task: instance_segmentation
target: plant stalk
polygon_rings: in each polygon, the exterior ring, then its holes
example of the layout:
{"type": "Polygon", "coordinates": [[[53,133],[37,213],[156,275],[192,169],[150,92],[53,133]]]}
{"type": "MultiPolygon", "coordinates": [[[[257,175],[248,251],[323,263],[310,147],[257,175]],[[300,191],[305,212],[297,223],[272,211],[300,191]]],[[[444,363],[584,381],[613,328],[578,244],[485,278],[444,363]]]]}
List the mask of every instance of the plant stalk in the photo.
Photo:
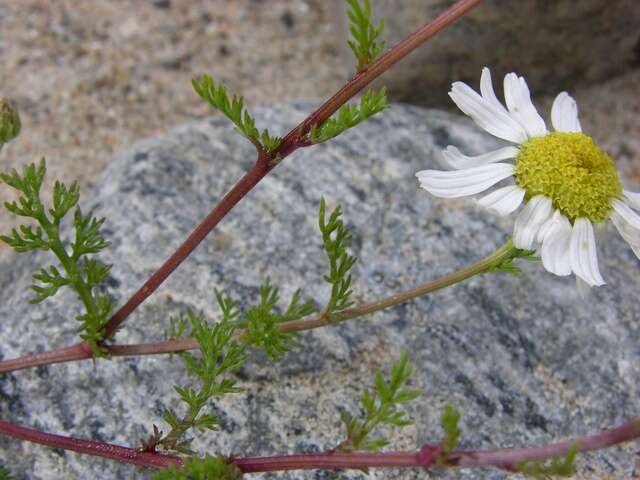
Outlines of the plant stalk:
{"type": "MultiPolygon", "coordinates": [[[[480,4],[482,0],[459,0],[433,20],[427,23],[401,41],[354,77],[333,96],[286,135],[278,149],[270,155],[258,148],[258,156],[253,168],[245,174],[223,198],[170,257],[130,298],[109,320],[104,327],[104,338],[110,338],[133,311],[151,295],[195,249],[232,208],[250,192],[276,165],[275,158],[281,160],[299,148],[309,146],[306,136],[311,126],[324,122],[343,105],[380,75],[445,28],[458,20],[473,8],[480,4]]],[[[90,347],[85,341],[69,347],[41,354],[0,362],[0,373],[22,368],[50,363],[47,359],[57,359],[61,361],[77,360],[94,356],[90,347]],[[36,358],[46,363],[31,363],[36,358]]]]}
{"type": "MultiPolygon", "coordinates": [[[[443,277],[427,282],[412,289],[378,300],[335,313],[329,318],[322,312],[300,320],[285,322],[279,325],[280,330],[287,333],[304,331],[335,324],[367,315],[405,302],[466,280],[476,275],[485,273],[490,271],[496,266],[513,256],[515,248],[510,240],[490,255],[463,269],[443,277]]],[[[0,362],[0,374],[42,365],[67,362],[85,359],[90,357],[89,352],[81,349],[81,343],[71,347],[50,352],[42,353],[0,362]]],[[[199,348],[197,341],[191,338],[187,338],[140,344],[124,345],[110,345],[105,347],[109,356],[135,356],[168,353],[175,353],[199,348]]],[[[239,333],[235,339],[241,342],[243,333],[239,333]]]]}
{"type": "MultiPolygon", "coordinates": [[[[636,418],[614,428],[583,437],[532,447],[477,450],[455,450],[439,461],[439,445],[424,445],[419,451],[372,453],[357,452],[349,453],[327,452],[292,455],[282,455],[266,457],[234,457],[228,460],[245,473],[251,473],[293,470],[331,469],[396,468],[477,468],[492,467],[512,471],[524,462],[545,460],[564,457],[573,445],[577,445],[579,452],[587,452],[607,448],[640,438],[640,419],[636,418]]],[[[91,441],[41,432],[0,420],[0,434],[48,446],[116,460],[126,463],[153,468],[165,468],[172,464],[181,465],[180,459],[174,456],[144,451],[101,442],[91,441]]]]}

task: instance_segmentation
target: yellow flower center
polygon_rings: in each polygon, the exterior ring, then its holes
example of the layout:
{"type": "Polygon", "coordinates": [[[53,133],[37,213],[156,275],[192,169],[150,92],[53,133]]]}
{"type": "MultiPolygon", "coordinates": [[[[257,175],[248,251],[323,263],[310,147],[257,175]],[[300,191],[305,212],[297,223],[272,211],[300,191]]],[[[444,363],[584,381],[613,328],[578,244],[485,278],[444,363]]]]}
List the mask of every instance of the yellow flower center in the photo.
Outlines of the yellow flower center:
{"type": "Polygon", "coordinates": [[[577,218],[584,217],[595,223],[601,222],[609,217],[612,200],[621,196],[622,186],[611,157],[599,148],[592,138],[582,133],[566,132],[554,132],[544,136],[531,138],[520,146],[520,152],[516,158],[515,169],[516,184],[525,190],[527,199],[540,194],[552,200],[554,208],[558,209],[572,222],[577,218]]]}

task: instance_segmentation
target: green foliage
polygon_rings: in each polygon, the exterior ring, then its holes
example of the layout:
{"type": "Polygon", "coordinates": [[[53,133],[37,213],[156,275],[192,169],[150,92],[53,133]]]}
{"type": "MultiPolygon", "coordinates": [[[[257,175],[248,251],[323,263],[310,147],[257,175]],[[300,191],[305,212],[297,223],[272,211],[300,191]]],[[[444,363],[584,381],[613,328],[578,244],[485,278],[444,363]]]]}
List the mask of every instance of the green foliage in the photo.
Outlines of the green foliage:
{"type": "Polygon", "coordinates": [[[193,457],[183,462],[183,466],[180,468],[172,465],[165,469],[159,471],[152,475],[151,480],[238,480],[242,478],[242,473],[235,465],[228,463],[226,459],[222,457],[212,457],[207,455],[203,458],[197,457],[193,457]]]}
{"type": "Polygon", "coordinates": [[[334,313],[347,308],[353,304],[350,298],[352,292],[350,289],[352,278],[349,272],[358,258],[347,254],[346,249],[352,240],[352,236],[344,227],[343,222],[340,218],[342,214],[341,207],[338,205],[326,220],[326,201],[321,197],[319,213],[319,226],[323,239],[323,245],[329,261],[330,273],[323,279],[332,286],[330,299],[325,309],[326,313],[329,317],[334,313]]]}
{"type": "Polygon", "coordinates": [[[359,105],[349,104],[343,105],[339,110],[337,116],[331,118],[319,125],[313,125],[309,132],[309,139],[315,144],[323,142],[335,137],[385,109],[389,106],[386,97],[386,89],[382,88],[377,93],[372,90],[370,90],[361,97],[359,105]]]}
{"type": "Polygon", "coordinates": [[[516,467],[516,471],[525,475],[530,476],[538,480],[542,480],[554,477],[572,477],[575,473],[575,461],[580,446],[576,442],[572,444],[564,458],[554,458],[548,461],[533,461],[520,463],[516,467]]]}
{"type": "Polygon", "coordinates": [[[8,469],[1,467],[0,468],[0,480],[11,480],[11,473],[8,469]]]}
{"type": "Polygon", "coordinates": [[[99,344],[104,339],[102,328],[109,318],[113,308],[112,301],[108,295],[98,294],[94,291],[107,277],[111,266],[87,256],[99,253],[110,244],[99,233],[105,218],[97,219],[90,214],[84,215],[77,205],[80,197],[78,184],[75,182],[68,186],[58,181],[54,184],[50,209],[46,209],[40,198],[40,192],[46,172],[46,163],[42,160],[37,164],[26,165],[20,175],[15,169],[10,173],[0,173],[0,181],[17,190],[21,195],[17,201],[5,202],[6,209],[13,214],[34,219],[38,226],[21,225],[13,229],[10,235],[1,235],[0,239],[21,253],[39,249],[51,251],[59,261],[59,266],[52,265],[37,272],[32,276],[38,283],[31,287],[35,294],[32,303],[39,303],[54,295],[63,287],[73,288],[80,298],[86,311],[76,317],[80,324],[81,337],[89,343],[98,357],[105,355],[99,344]],[[61,236],[61,222],[74,207],[73,224],[75,231],[75,237],[71,244],[71,252],[67,251],[61,236]]]}
{"type": "Polygon", "coordinates": [[[165,411],[164,419],[172,429],[161,439],[155,424],[153,434],[143,442],[143,449],[154,452],[157,445],[169,450],[190,454],[189,441],[181,438],[191,428],[216,430],[221,420],[214,415],[202,414],[202,410],[211,398],[240,392],[235,380],[227,375],[242,366],[246,360],[246,348],[234,339],[238,329],[246,329],[240,339],[248,344],[264,349],[272,360],[276,360],[299,344],[295,340],[298,334],[281,332],[278,327],[280,323],[299,319],[317,310],[310,301],[303,302],[299,291],[295,292],[284,313],[278,313],[279,290],[267,279],[260,288],[260,301],[243,315],[233,299],[215,290],[216,299],[222,314],[220,322],[211,327],[206,322],[202,313],[196,313],[190,310],[178,318],[171,318],[164,337],[177,338],[187,335],[194,338],[198,343],[201,355],[197,358],[188,352],[181,354],[187,370],[199,380],[199,388],[175,386],[175,390],[188,408],[182,417],[172,410],[165,411]]]}
{"type": "Polygon", "coordinates": [[[97,253],[109,245],[100,234],[100,229],[104,222],[105,218],[98,219],[91,216],[91,214],[83,215],[81,209],[77,208],[74,214],[73,224],[75,228],[75,239],[71,246],[72,248],[72,259],[77,260],[84,255],[97,253]]]}
{"type": "Polygon", "coordinates": [[[361,71],[373,61],[384,48],[385,44],[384,40],[378,40],[384,29],[384,20],[381,20],[376,28],[371,22],[371,5],[370,0],[364,0],[363,5],[360,4],[360,0],[346,0],[348,5],[352,9],[347,11],[352,39],[347,41],[358,61],[357,70],[361,71]]]}
{"type": "Polygon", "coordinates": [[[18,112],[10,102],[6,99],[0,97],[0,150],[4,144],[9,142],[19,135],[21,128],[21,120],[18,112]]]}
{"type": "Polygon", "coordinates": [[[516,277],[522,274],[521,268],[516,264],[512,263],[518,259],[528,261],[540,261],[539,257],[535,255],[535,250],[514,249],[512,254],[507,258],[503,260],[500,264],[495,265],[488,270],[488,272],[501,272],[509,274],[516,277]]]}
{"type": "Polygon", "coordinates": [[[164,336],[165,340],[175,340],[183,338],[190,335],[186,334],[187,331],[188,322],[184,315],[182,315],[178,317],[170,317],[168,327],[164,331],[164,336]]]}
{"type": "Polygon", "coordinates": [[[226,116],[235,125],[239,132],[251,141],[255,145],[270,153],[275,151],[280,145],[282,138],[271,136],[266,128],[260,132],[255,125],[255,120],[244,107],[244,102],[243,97],[234,95],[230,100],[225,86],[221,84],[216,84],[210,75],[203,75],[198,79],[194,79],[192,82],[194,88],[198,95],[226,116]]]}
{"type": "Polygon", "coordinates": [[[441,425],[444,432],[444,438],[441,443],[438,458],[438,464],[442,464],[446,459],[446,457],[457,447],[461,431],[460,431],[459,427],[460,413],[449,404],[446,404],[441,419],[441,425]]]}
{"type": "Polygon", "coordinates": [[[37,273],[33,275],[33,278],[46,286],[33,285],[32,288],[36,295],[30,302],[35,304],[41,302],[47,298],[56,294],[59,288],[70,284],[70,279],[62,275],[56,267],[52,265],[49,267],[49,271],[43,268],[37,273]]]}
{"type": "Polygon", "coordinates": [[[390,443],[384,438],[369,439],[369,437],[373,430],[380,425],[389,425],[397,427],[403,427],[413,423],[405,418],[405,412],[398,409],[401,405],[413,400],[421,394],[419,390],[402,389],[412,373],[412,368],[408,362],[408,355],[405,351],[400,359],[392,368],[390,381],[386,381],[379,371],[375,376],[375,391],[364,390],[361,401],[363,411],[365,416],[364,420],[357,419],[347,412],[341,412],[341,420],[345,424],[347,432],[347,439],[338,448],[342,452],[361,451],[378,451],[390,443]]]}
{"type": "Polygon", "coordinates": [[[281,314],[276,308],[279,300],[279,289],[272,286],[268,277],[260,289],[260,302],[247,311],[240,325],[246,328],[245,341],[252,345],[263,349],[272,361],[277,361],[286,353],[295,348],[299,348],[300,344],[296,340],[299,334],[281,332],[278,325],[284,322],[297,320],[316,311],[315,307],[311,301],[301,302],[301,294],[299,290],[295,292],[285,312],[281,314]]]}
{"type": "Polygon", "coordinates": [[[172,410],[166,412],[164,418],[171,428],[171,432],[156,443],[167,449],[189,454],[188,442],[181,441],[181,437],[191,428],[215,430],[221,421],[215,415],[201,414],[201,410],[212,397],[218,397],[242,391],[236,385],[236,380],[227,375],[242,366],[246,360],[246,349],[233,339],[236,329],[229,321],[229,317],[226,313],[220,322],[212,326],[208,325],[202,313],[195,313],[189,309],[178,322],[181,325],[189,325],[191,335],[198,343],[201,356],[197,357],[185,351],[182,355],[187,370],[198,379],[198,388],[175,386],[175,390],[187,407],[187,413],[181,418],[172,410]]]}

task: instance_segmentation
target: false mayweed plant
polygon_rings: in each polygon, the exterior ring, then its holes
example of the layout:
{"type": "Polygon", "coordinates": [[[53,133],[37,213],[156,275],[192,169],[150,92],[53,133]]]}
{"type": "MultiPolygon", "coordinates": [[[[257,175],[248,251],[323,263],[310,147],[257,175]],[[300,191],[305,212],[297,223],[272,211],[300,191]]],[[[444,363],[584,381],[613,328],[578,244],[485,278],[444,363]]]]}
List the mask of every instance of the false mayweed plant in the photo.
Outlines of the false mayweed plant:
{"type": "MultiPolygon", "coordinates": [[[[442,438],[415,451],[391,451],[381,426],[400,429],[412,423],[404,407],[421,394],[410,386],[413,368],[406,353],[401,353],[388,372],[378,372],[361,392],[359,412],[341,411],[344,434],[330,451],[265,457],[227,457],[217,452],[194,452],[189,444],[199,430],[216,430],[222,422],[210,407],[219,397],[243,394],[234,372],[245,364],[249,349],[262,349],[274,363],[300,347],[299,331],[330,326],[386,308],[488,272],[519,273],[518,260],[542,260],[542,267],[556,275],[572,275],[591,286],[603,285],[596,255],[593,226],[610,219],[638,256],[640,247],[640,194],[623,190],[612,160],[581,129],[575,102],[565,91],[557,96],[551,112],[552,133],[533,106],[525,80],[511,72],[504,79],[506,107],[496,98],[488,69],[483,69],[479,95],[464,83],[454,82],[450,95],[459,108],[485,130],[511,144],[476,157],[465,156],[453,145],[442,153],[451,171],[426,170],[416,173],[422,187],[434,195],[450,198],[477,194],[508,178],[514,181],[482,197],[478,203],[504,216],[524,205],[515,222],[513,238],[489,256],[460,271],[374,302],[356,305],[352,297],[352,268],[358,259],[349,252],[352,234],[344,225],[340,205],[330,211],[323,198],[318,210],[318,226],[328,266],[325,279],[331,291],[321,309],[296,291],[281,308],[280,289],[265,280],[254,305],[241,309],[232,297],[215,291],[220,314],[215,320],[190,310],[169,321],[165,342],[127,347],[115,344],[115,334],[129,316],[179,266],[214,227],[262,178],[294,151],[328,141],[388,108],[384,88],[366,91],[355,104],[346,103],[381,74],[476,5],[481,0],[462,0],[384,53],[384,21],[373,24],[370,0],[346,0],[351,37],[347,42],[356,57],[357,76],[283,138],[258,127],[239,96],[228,94],[226,87],[205,74],[192,81],[196,94],[228,118],[257,151],[256,163],[176,251],[125,304],[118,307],[101,288],[112,266],[100,262],[99,253],[110,245],[101,232],[106,220],[81,210],[79,184],[56,181],[50,202],[42,199],[41,189],[46,173],[45,161],[0,175],[0,180],[20,195],[16,201],[4,203],[10,213],[33,220],[0,237],[20,254],[40,249],[49,252],[56,263],[34,274],[33,303],[40,304],[63,289],[74,291],[83,309],[78,318],[81,342],[65,348],[0,362],[0,373],[73,360],[108,359],[122,354],[179,353],[194,382],[174,386],[181,408],[165,410],[162,426],[150,425],[150,434],[135,448],[51,434],[11,423],[8,418],[0,421],[0,433],[15,438],[155,469],[154,479],[239,479],[252,473],[304,469],[420,468],[430,470],[458,467],[492,467],[537,478],[573,475],[577,453],[604,448],[640,437],[640,419],[590,436],[541,446],[499,450],[459,450],[461,413],[447,403],[441,415],[442,438]]],[[[21,125],[18,111],[6,100],[0,101],[0,148],[20,135],[21,125]]],[[[11,478],[10,470],[1,468],[0,478],[11,478]]]]}

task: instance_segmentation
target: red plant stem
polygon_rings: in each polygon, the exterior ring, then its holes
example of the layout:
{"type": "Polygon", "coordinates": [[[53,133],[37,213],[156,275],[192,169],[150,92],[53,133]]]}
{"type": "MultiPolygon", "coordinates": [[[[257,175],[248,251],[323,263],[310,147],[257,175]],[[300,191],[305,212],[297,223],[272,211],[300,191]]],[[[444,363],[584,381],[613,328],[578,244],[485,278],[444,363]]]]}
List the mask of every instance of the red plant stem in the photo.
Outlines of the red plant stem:
{"type": "MultiPolygon", "coordinates": [[[[352,79],[332,97],[298,126],[291,130],[284,138],[276,153],[282,160],[304,144],[299,143],[311,126],[325,121],[351,98],[385,71],[453,22],[460,18],[469,10],[479,4],[482,0],[460,0],[434,20],[428,23],[401,41],[384,55],[352,79]]],[[[149,296],[156,290],[159,286],[188,256],[227,213],[275,166],[268,155],[263,154],[258,156],[255,166],[247,173],[219,203],[178,249],[121,308],[117,311],[104,328],[105,337],[109,337],[130,314],[149,296]]]]}
{"type": "MultiPolygon", "coordinates": [[[[445,28],[462,17],[470,10],[480,4],[482,0],[459,0],[432,21],[426,24],[404,39],[353,78],[333,96],[285,136],[277,152],[280,161],[300,147],[309,146],[304,137],[312,125],[324,122],[343,105],[365,87],[388,69],[445,28]]],[[[136,308],[150,296],[195,249],[199,244],[239,201],[273,169],[275,165],[268,154],[260,152],[253,168],[243,176],[171,256],[144,284],[110,319],[104,327],[105,338],[110,337],[136,308]]],[[[92,358],[93,354],[89,346],[85,341],[71,346],[43,353],[0,362],[0,373],[27,368],[40,365],[92,358]]]]}
{"type": "MultiPolygon", "coordinates": [[[[424,445],[420,451],[406,452],[363,453],[342,453],[332,452],[264,457],[233,458],[228,460],[245,473],[308,469],[415,468],[429,468],[462,467],[467,468],[490,467],[512,470],[524,461],[542,461],[565,456],[571,447],[576,444],[580,452],[598,450],[640,438],[640,419],[634,419],[618,427],[584,437],[534,447],[479,450],[455,450],[447,456],[442,465],[436,465],[440,447],[436,445],[424,445]]],[[[90,441],[41,432],[36,430],[0,421],[0,434],[49,446],[112,459],[126,463],[155,468],[165,468],[172,464],[180,465],[179,457],[148,452],[101,442],[90,441]]]]}
{"type": "Polygon", "coordinates": [[[126,318],[168,278],[175,269],[186,259],[222,219],[226,216],[228,212],[258,184],[275,166],[266,154],[261,153],[252,169],[247,172],[222,199],[172,255],[118,311],[117,311],[107,323],[104,328],[105,337],[110,337],[126,318]]]}
{"type": "Polygon", "coordinates": [[[351,98],[396,63],[401,60],[445,28],[459,19],[473,8],[480,4],[482,0],[459,0],[433,20],[424,25],[398,43],[370,65],[360,72],[332,97],[285,136],[283,141],[278,151],[283,158],[297,148],[300,138],[306,134],[313,125],[323,123],[351,98]]]}
{"type": "Polygon", "coordinates": [[[181,465],[181,460],[177,457],[141,451],[136,449],[100,442],[80,439],[42,432],[29,428],[20,426],[0,420],[0,433],[15,438],[48,446],[111,459],[144,467],[159,468],[165,468],[172,464],[181,465]]]}
{"type": "MultiPolygon", "coordinates": [[[[512,255],[514,247],[511,240],[490,255],[460,270],[445,276],[427,282],[408,290],[336,313],[329,318],[323,313],[309,316],[299,320],[285,322],[278,325],[280,330],[287,333],[303,331],[332,325],[369,314],[399,304],[457,283],[474,276],[488,271],[493,266],[501,263],[512,255]]],[[[82,343],[66,349],[22,357],[18,359],[0,362],[0,373],[18,370],[40,365],[73,361],[87,358],[88,351],[81,348],[82,343]]],[[[158,342],[127,345],[113,345],[105,346],[105,350],[112,356],[125,356],[173,353],[198,348],[197,342],[192,339],[178,339],[158,342]]],[[[236,340],[242,341],[243,332],[236,335],[236,340]]]]}
{"type": "Polygon", "coordinates": [[[28,355],[8,360],[0,361],[0,373],[6,373],[39,366],[58,363],[62,363],[87,359],[92,357],[92,353],[86,342],[81,342],[68,347],[58,349],[40,353],[28,355]]]}
{"type": "MultiPolygon", "coordinates": [[[[288,455],[264,457],[233,458],[232,463],[245,473],[269,472],[291,470],[328,469],[352,469],[375,468],[415,468],[423,466],[421,451],[416,452],[401,452],[367,453],[363,452],[343,453],[331,452],[310,454],[288,455]]],[[[428,463],[433,465],[433,459],[428,463]]]]}
{"type": "Polygon", "coordinates": [[[640,419],[634,419],[618,427],[580,438],[531,447],[483,450],[454,451],[448,458],[448,462],[452,465],[460,467],[471,467],[494,466],[502,468],[510,468],[526,461],[540,461],[566,455],[572,445],[576,444],[579,452],[595,451],[640,438],[640,419]]]}

